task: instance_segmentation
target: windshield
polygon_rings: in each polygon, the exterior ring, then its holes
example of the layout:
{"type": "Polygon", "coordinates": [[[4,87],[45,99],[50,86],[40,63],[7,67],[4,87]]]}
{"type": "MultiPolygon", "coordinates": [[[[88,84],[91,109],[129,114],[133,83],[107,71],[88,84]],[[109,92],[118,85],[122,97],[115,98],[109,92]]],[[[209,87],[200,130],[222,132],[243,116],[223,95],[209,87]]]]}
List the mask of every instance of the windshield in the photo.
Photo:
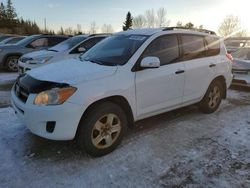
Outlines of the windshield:
{"type": "Polygon", "coordinates": [[[60,52],[68,50],[72,48],[76,45],[78,44],[87,38],[86,36],[77,36],[70,38],[60,43],[53,47],[48,49],[49,51],[53,51],[60,52]]]}
{"type": "Polygon", "coordinates": [[[7,41],[6,44],[14,44],[22,40],[23,39],[25,38],[23,37],[16,37],[18,38],[13,38],[7,41]]]}
{"type": "Polygon", "coordinates": [[[29,42],[34,39],[38,36],[40,35],[32,35],[27,37],[26,37],[20,41],[15,44],[19,45],[23,45],[24,43],[24,45],[28,42],[29,42]]]}
{"type": "Polygon", "coordinates": [[[81,60],[89,61],[100,64],[111,66],[118,65],[122,65],[126,63],[143,43],[147,38],[147,36],[141,35],[117,35],[106,38],[102,41],[80,57],[81,60]]]}

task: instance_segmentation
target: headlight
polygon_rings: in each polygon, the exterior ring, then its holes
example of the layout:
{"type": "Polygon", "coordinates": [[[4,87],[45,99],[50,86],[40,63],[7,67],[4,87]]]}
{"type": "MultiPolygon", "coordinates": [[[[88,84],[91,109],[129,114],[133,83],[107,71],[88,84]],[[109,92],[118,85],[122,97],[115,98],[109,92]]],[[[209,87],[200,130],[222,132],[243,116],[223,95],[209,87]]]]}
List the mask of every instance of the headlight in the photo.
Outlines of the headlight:
{"type": "Polygon", "coordinates": [[[34,102],[35,105],[59,105],[64,103],[68,98],[74,94],[77,89],[73,87],[69,87],[65,88],[55,88],[51,90],[45,91],[40,93],[35,97],[34,102]]]}
{"type": "Polygon", "coordinates": [[[40,58],[34,59],[29,61],[29,64],[42,64],[46,63],[54,57],[42,57],[44,58],[40,58]]]}

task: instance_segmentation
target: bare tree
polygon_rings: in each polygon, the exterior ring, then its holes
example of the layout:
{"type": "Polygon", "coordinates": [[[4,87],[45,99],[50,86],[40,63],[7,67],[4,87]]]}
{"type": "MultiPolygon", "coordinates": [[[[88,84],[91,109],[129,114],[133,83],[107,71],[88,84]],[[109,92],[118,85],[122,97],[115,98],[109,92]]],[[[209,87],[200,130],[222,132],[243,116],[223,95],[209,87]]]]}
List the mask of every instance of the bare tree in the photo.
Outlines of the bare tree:
{"type": "Polygon", "coordinates": [[[105,33],[113,33],[114,31],[112,25],[108,24],[109,25],[105,24],[104,24],[101,29],[102,32],[105,33]]]}
{"type": "Polygon", "coordinates": [[[147,25],[147,27],[152,28],[156,27],[155,26],[155,22],[156,18],[155,14],[154,9],[150,9],[152,10],[147,10],[145,13],[145,17],[147,25]]]}
{"type": "Polygon", "coordinates": [[[159,8],[155,13],[154,9],[147,10],[144,14],[145,15],[139,15],[135,17],[134,16],[133,23],[133,28],[141,28],[146,27],[150,28],[161,27],[165,27],[169,26],[170,22],[171,21],[167,19],[167,12],[165,8],[159,8]]]}
{"type": "Polygon", "coordinates": [[[73,35],[74,33],[73,29],[71,28],[73,27],[69,27],[64,30],[64,34],[69,35],[73,35]]]}
{"type": "Polygon", "coordinates": [[[169,26],[170,22],[171,21],[166,19],[167,12],[165,8],[159,8],[157,12],[157,27],[165,27],[169,26]]]}
{"type": "Polygon", "coordinates": [[[80,24],[77,24],[77,31],[76,29],[77,34],[82,34],[82,28],[80,24]]]}
{"type": "Polygon", "coordinates": [[[145,27],[146,23],[146,20],[144,16],[143,15],[139,15],[135,17],[134,16],[133,23],[133,28],[137,28],[136,29],[145,27]]]}
{"type": "Polygon", "coordinates": [[[176,24],[176,27],[183,27],[183,23],[180,21],[179,20],[176,24]]]}
{"type": "Polygon", "coordinates": [[[91,23],[90,26],[89,33],[92,34],[96,34],[97,32],[98,27],[97,26],[95,21],[91,23]]]}
{"type": "Polygon", "coordinates": [[[218,32],[221,36],[225,37],[236,36],[244,36],[246,35],[246,31],[241,28],[241,24],[240,20],[237,16],[229,15],[228,15],[224,20],[220,26],[218,30],[218,32]]]}

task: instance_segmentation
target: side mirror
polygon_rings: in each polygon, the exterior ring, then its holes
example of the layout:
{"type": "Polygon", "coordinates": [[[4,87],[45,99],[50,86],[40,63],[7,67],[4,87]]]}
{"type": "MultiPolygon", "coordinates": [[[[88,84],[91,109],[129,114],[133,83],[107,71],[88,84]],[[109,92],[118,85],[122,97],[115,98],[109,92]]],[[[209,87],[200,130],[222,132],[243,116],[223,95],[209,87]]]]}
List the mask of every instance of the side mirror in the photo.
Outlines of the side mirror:
{"type": "Polygon", "coordinates": [[[86,52],[86,48],[83,47],[79,47],[78,49],[78,53],[79,52],[81,53],[86,52]]]}
{"type": "Polygon", "coordinates": [[[160,59],[157,57],[150,56],[148,57],[143,58],[140,64],[141,67],[144,68],[156,68],[160,67],[160,59]]]}

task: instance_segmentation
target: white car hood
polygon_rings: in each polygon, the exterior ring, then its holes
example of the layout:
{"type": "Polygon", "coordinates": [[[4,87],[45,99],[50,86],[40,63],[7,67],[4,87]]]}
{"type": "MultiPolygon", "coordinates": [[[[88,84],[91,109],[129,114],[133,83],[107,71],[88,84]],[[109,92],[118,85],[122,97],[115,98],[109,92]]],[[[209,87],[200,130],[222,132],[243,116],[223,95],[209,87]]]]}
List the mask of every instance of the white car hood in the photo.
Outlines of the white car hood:
{"type": "Polygon", "coordinates": [[[37,51],[25,54],[24,57],[27,58],[31,58],[33,59],[46,57],[50,56],[54,56],[57,52],[45,50],[41,50],[37,51]]]}
{"type": "Polygon", "coordinates": [[[86,61],[81,61],[78,59],[67,59],[69,60],[60,61],[56,63],[49,64],[27,72],[27,74],[36,79],[43,81],[48,81],[60,83],[66,83],[71,85],[75,85],[82,82],[91,80],[100,79],[109,76],[113,75],[116,71],[117,70],[117,66],[105,66],[93,63],[86,61]]]}

